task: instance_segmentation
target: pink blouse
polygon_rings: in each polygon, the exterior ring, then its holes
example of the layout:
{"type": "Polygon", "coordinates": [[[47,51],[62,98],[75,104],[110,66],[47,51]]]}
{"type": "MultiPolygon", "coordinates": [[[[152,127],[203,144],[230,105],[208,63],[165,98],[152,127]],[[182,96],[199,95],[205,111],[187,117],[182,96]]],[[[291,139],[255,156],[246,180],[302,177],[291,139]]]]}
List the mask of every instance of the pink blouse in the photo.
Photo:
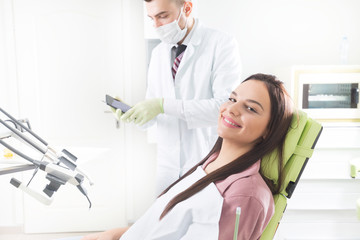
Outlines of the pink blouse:
{"type": "MultiPolygon", "coordinates": [[[[236,217],[236,208],[241,206],[241,212],[238,230],[238,239],[255,240],[260,238],[262,233],[265,229],[271,218],[274,213],[274,201],[270,190],[261,176],[259,172],[260,168],[260,160],[244,171],[230,176],[223,180],[216,182],[215,185],[224,199],[219,224],[219,240],[226,240],[233,239],[236,217]]],[[[213,154],[202,166],[204,170],[208,164],[217,158],[217,154],[213,154]]]]}

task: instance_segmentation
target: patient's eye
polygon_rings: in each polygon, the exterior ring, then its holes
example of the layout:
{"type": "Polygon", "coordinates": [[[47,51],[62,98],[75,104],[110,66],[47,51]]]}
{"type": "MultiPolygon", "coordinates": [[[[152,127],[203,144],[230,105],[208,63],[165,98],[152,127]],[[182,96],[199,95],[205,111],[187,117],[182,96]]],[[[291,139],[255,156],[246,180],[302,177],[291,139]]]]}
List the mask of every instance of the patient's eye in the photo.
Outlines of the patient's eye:
{"type": "Polygon", "coordinates": [[[230,97],[230,98],[227,99],[232,102],[236,102],[236,99],[230,97]]]}
{"type": "Polygon", "coordinates": [[[256,109],[253,108],[249,106],[246,106],[247,109],[255,113],[257,113],[256,109]]]}

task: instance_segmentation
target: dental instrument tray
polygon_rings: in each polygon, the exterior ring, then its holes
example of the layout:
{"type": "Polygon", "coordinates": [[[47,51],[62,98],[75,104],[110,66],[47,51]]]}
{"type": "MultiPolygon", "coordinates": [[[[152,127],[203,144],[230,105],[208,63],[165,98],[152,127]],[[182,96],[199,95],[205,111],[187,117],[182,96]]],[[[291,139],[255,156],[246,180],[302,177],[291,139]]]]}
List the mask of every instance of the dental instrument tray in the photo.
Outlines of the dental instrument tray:
{"type": "MultiPolygon", "coordinates": [[[[18,172],[29,170],[34,170],[32,176],[27,184],[25,184],[14,178],[11,179],[10,183],[44,204],[49,205],[53,202],[53,194],[63,185],[67,183],[71,184],[77,187],[80,192],[86,197],[89,203],[89,208],[91,208],[91,202],[89,198],[85,187],[85,183],[93,184],[89,178],[78,166],[77,162],[77,157],[65,149],[58,151],[44,140],[32,131],[28,121],[17,120],[12,116],[0,108],[0,112],[8,118],[4,120],[0,117],[0,142],[5,148],[26,160],[29,164],[18,165],[6,168],[7,169],[0,169],[0,175],[8,174],[18,172]],[[39,170],[45,172],[46,178],[49,182],[43,190],[43,193],[33,190],[29,186],[34,177],[38,172],[39,170]],[[19,144],[11,144],[8,140],[14,138],[20,143],[25,145],[25,147],[30,147],[31,150],[39,153],[39,159],[35,159],[23,153],[19,148],[19,144]],[[27,126],[23,124],[27,122],[27,126]]],[[[14,160],[15,163],[20,162],[14,160]]]]}

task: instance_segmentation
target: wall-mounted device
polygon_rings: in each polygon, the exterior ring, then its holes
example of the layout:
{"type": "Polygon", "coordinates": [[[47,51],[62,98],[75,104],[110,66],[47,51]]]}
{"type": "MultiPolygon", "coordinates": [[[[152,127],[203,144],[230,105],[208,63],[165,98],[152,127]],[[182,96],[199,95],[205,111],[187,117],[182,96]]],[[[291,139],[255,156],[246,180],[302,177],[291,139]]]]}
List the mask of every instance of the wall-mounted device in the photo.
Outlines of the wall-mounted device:
{"type": "Polygon", "coordinates": [[[360,107],[359,100],[360,78],[360,66],[344,65],[339,65],[337,66],[294,66],[292,72],[292,96],[296,106],[309,114],[311,117],[324,122],[347,122],[360,123],[360,107]]]}

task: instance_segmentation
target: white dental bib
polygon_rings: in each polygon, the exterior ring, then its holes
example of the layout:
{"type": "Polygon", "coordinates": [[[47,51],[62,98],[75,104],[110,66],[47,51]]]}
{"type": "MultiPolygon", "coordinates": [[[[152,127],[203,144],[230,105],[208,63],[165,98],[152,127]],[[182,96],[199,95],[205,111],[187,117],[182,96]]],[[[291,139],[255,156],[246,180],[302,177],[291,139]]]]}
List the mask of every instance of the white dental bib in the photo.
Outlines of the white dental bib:
{"type": "Polygon", "coordinates": [[[181,239],[196,240],[205,240],[218,239],[219,233],[219,222],[221,214],[223,202],[223,198],[213,182],[201,191],[184,201],[179,203],[160,221],[159,219],[165,207],[174,196],[181,192],[206,175],[206,174],[200,165],[193,173],[174,186],[165,194],[156,200],[155,202],[148,210],[120,239],[123,240],[176,240],[181,239]]]}

